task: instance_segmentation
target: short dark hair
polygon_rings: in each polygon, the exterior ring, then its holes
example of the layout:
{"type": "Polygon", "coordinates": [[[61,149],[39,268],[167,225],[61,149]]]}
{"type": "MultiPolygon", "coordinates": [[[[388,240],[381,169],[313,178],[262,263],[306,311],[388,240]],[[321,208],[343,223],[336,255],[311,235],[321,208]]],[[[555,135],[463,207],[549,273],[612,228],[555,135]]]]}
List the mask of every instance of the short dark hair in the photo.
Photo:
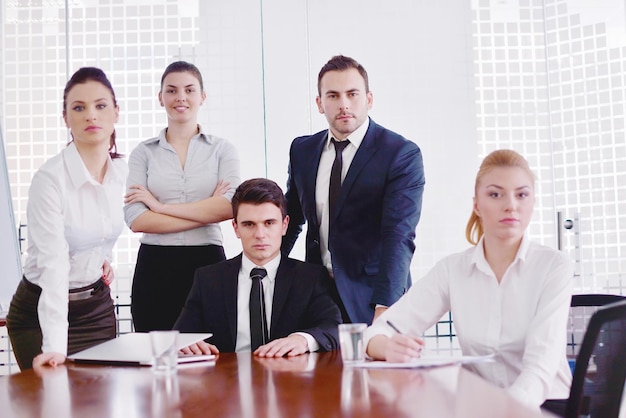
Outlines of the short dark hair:
{"type": "MultiPolygon", "coordinates": [[[[79,84],[83,84],[92,81],[100,83],[110,91],[113,99],[114,106],[118,106],[113,88],[104,71],[99,68],[93,67],[82,67],[73,74],[66,84],[63,96],[63,116],[67,115],[66,105],[67,107],[67,97],[72,88],[79,84]]],[[[117,152],[116,141],[116,133],[114,129],[110,139],[109,153],[112,159],[124,156],[117,152]]]]}
{"type": "Polygon", "coordinates": [[[167,66],[161,78],[161,90],[163,87],[163,83],[166,76],[171,73],[186,72],[190,73],[197,78],[200,86],[201,90],[204,90],[203,83],[202,75],[200,71],[194,64],[184,61],[177,61],[173,62],[167,66]]]}
{"type": "Polygon", "coordinates": [[[287,202],[282,190],[278,184],[271,180],[264,178],[254,178],[245,181],[238,186],[232,198],[231,202],[233,210],[233,218],[236,222],[238,212],[238,208],[241,203],[246,203],[258,205],[265,203],[271,203],[275,205],[281,210],[283,220],[287,215],[287,202]]]}
{"type": "Polygon", "coordinates": [[[318,94],[321,98],[321,80],[326,73],[330,71],[345,71],[353,68],[357,70],[364,80],[366,92],[369,92],[369,84],[367,71],[365,69],[362,65],[352,58],[341,55],[334,56],[323,66],[318,75],[318,94]]]}

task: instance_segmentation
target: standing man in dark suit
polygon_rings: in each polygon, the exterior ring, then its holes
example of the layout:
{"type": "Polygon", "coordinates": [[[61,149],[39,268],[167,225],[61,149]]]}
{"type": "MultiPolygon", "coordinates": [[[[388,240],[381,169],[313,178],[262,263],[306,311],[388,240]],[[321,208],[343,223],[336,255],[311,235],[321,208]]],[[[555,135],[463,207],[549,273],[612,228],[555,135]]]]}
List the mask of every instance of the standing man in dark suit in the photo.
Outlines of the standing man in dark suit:
{"type": "Polygon", "coordinates": [[[318,76],[318,95],[316,102],[320,113],[325,114],[330,128],[310,136],[296,137],[291,146],[287,191],[288,211],[291,221],[282,245],[283,253],[289,254],[306,220],[306,261],[325,265],[334,279],[335,298],[341,310],[344,321],[370,323],[405,292],[411,285],[410,264],[415,247],[414,242],[415,230],[420,217],[423,187],[425,182],[421,152],[416,144],[377,124],[367,116],[373,102],[366,70],[351,57],[335,56],[323,66],[318,76]]]}
{"type": "Polygon", "coordinates": [[[232,259],[198,269],[187,301],[174,327],[182,332],[211,332],[210,344],[203,342],[184,348],[183,353],[192,354],[243,351],[252,351],[257,355],[264,357],[294,356],[308,352],[333,350],[338,348],[338,324],[342,321],[339,310],[329,293],[330,278],[324,267],[288,258],[280,253],[281,242],[289,224],[283,192],[275,182],[265,179],[252,179],[244,182],[237,188],[232,200],[234,229],[243,246],[243,253],[232,259]]]}

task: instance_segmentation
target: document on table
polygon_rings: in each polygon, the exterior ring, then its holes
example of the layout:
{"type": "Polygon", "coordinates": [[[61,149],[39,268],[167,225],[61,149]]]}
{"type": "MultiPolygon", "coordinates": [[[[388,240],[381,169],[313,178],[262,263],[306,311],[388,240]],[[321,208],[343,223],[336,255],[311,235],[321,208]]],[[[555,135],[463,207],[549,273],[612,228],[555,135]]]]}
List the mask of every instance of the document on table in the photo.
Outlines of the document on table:
{"type": "MultiPolygon", "coordinates": [[[[152,353],[151,342],[149,333],[128,333],[79,352],[68,356],[68,360],[80,363],[89,363],[119,365],[135,366],[152,365],[152,353]]],[[[177,341],[179,349],[208,338],[213,335],[210,333],[179,333],[177,341]]],[[[179,363],[184,362],[196,362],[200,361],[213,360],[215,356],[211,355],[203,356],[179,356],[179,363]]]]}
{"type": "Polygon", "coordinates": [[[181,369],[205,366],[214,366],[216,362],[217,356],[213,354],[201,355],[183,355],[179,354],[178,359],[178,363],[177,368],[181,369]]]}
{"type": "Polygon", "coordinates": [[[430,356],[418,358],[408,362],[397,363],[384,361],[368,361],[361,363],[353,364],[353,367],[388,369],[393,369],[426,368],[451,365],[460,364],[467,364],[485,362],[490,362],[494,361],[494,354],[488,354],[490,355],[478,356],[430,356]]]}

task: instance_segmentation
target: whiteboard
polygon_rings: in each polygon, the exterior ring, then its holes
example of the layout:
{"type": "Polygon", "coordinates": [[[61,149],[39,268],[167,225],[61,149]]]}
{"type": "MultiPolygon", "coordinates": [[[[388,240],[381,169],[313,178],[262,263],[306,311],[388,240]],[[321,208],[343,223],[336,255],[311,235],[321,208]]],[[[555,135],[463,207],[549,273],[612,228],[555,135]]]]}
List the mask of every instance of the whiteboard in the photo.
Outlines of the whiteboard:
{"type": "Polygon", "coordinates": [[[9,181],[5,150],[2,134],[2,128],[0,125],[0,317],[5,317],[12,297],[22,276],[21,259],[17,234],[17,226],[12,205],[11,189],[9,181]]]}

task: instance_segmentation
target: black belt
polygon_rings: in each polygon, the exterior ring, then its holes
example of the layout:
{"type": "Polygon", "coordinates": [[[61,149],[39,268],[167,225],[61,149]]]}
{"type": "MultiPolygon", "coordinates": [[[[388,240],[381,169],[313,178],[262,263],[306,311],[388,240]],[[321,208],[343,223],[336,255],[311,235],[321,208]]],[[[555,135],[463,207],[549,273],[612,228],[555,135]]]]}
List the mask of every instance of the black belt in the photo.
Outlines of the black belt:
{"type": "MultiPolygon", "coordinates": [[[[103,280],[98,280],[98,281],[90,285],[83,287],[74,289],[70,289],[68,293],[68,300],[73,301],[84,300],[89,298],[95,294],[104,284],[103,280]]],[[[41,292],[41,287],[31,282],[24,277],[23,277],[22,281],[28,290],[40,294],[41,292]]]]}
{"type": "Polygon", "coordinates": [[[68,295],[68,301],[74,301],[87,299],[96,293],[96,291],[100,289],[104,284],[102,280],[98,280],[98,281],[91,285],[86,288],[70,289],[68,295]]]}

